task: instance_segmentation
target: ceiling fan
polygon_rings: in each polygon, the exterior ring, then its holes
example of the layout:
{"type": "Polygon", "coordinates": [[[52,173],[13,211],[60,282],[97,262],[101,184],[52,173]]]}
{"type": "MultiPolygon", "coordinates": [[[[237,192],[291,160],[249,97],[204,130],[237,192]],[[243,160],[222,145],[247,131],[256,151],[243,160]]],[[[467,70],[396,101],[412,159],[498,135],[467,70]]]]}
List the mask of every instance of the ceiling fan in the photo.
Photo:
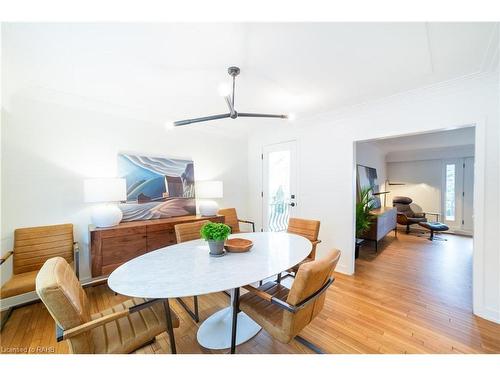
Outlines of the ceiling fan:
{"type": "Polygon", "coordinates": [[[214,115],[203,117],[191,119],[182,120],[173,122],[173,126],[181,126],[190,124],[195,123],[208,121],[226,118],[230,118],[235,119],[239,117],[269,118],[277,118],[286,119],[290,116],[279,114],[245,113],[240,113],[236,111],[234,106],[235,92],[235,78],[240,74],[240,67],[233,66],[228,68],[228,74],[233,78],[232,87],[232,96],[229,92],[223,94],[224,98],[229,109],[229,113],[214,115]]]}

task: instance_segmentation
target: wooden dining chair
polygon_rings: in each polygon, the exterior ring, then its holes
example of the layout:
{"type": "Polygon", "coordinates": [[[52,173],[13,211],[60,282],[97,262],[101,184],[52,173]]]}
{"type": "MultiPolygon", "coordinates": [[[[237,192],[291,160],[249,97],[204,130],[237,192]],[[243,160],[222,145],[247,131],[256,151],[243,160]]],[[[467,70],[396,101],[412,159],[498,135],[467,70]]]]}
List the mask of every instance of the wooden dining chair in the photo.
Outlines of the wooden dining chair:
{"type": "MultiPolygon", "coordinates": [[[[197,222],[178,224],[174,226],[177,243],[180,243],[193,240],[200,239],[201,237],[200,231],[204,224],[211,222],[208,220],[195,221],[197,222]]],[[[193,299],[194,313],[181,298],[177,298],[177,300],[195,322],[199,322],[199,312],[198,297],[193,295],[193,299]]]]}
{"type": "Polygon", "coordinates": [[[320,221],[307,219],[297,218],[289,218],[287,232],[299,235],[304,237],[310,240],[312,245],[312,249],[308,256],[302,261],[291,269],[288,271],[296,274],[298,270],[300,265],[309,262],[314,261],[316,256],[316,246],[322,242],[318,238],[320,227],[320,221]]]}
{"type": "Polygon", "coordinates": [[[231,227],[231,233],[241,233],[240,224],[240,223],[244,223],[249,224],[252,226],[252,232],[255,232],[255,223],[251,221],[247,220],[239,219],[235,208],[223,208],[218,211],[218,215],[223,215],[225,218],[225,224],[231,227]]]}
{"type": "Polygon", "coordinates": [[[174,229],[176,237],[177,243],[180,243],[193,240],[200,239],[201,237],[200,231],[203,226],[211,221],[207,220],[202,220],[200,221],[192,222],[190,223],[178,224],[174,226],[174,229]]]}
{"type": "MultiPolygon", "coordinates": [[[[289,343],[293,338],[317,353],[323,353],[317,346],[300,336],[299,333],[320,313],[324,306],[327,288],[334,282],[333,272],[342,253],[338,249],[328,251],[324,257],[300,265],[293,283],[290,289],[274,281],[267,282],[258,288],[248,285],[243,288],[250,292],[243,295],[236,301],[235,306],[246,314],[269,333],[274,338],[283,343],[289,343]]],[[[231,351],[234,352],[234,347],[237,326],[233,326],[231,351]]]]}
{"type": "Polygon", "coordinates": [[[179,326],[179,320],[175,313],[171,311],[168,300],[147,300],[140,298],[133,298],[113,307],[95,314],[90,314],[90,305],[86,294],[75,274],[65,259],[61,257],[54,257],[46,261],[36,276],[36,291],[39,297],[56,323],[56,335],[57,341],[68,340],[69,348],[71,353],[84,353],[111,354],[130,353],[154,341],[156,336],[168,330],[172,354],[176,352],[173,328],[179,326]]]}

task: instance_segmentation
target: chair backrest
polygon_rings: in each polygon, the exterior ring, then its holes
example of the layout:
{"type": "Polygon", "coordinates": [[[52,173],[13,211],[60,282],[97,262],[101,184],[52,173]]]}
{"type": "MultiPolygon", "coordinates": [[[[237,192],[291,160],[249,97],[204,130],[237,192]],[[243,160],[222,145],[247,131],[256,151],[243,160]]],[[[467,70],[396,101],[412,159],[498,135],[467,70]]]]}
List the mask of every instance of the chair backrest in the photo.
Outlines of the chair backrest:
{"type": "MultiPolygon", "coordinates": [[[[305,263],[300,266],[288,295],[286,302],[295,306],[314,294],[324,286],[332,275],[340,257],[341,252],[336,249],[327,252],[325,256],[320,259],[305,263]]],[[[284,311],[283,328],[289,333],[290,337],[295,336],[317,316],[323,308],[326,296],[326,293],[322,293],[302,309],[295,313],[284,311]]]]}
{"type": "Polygon", "coordinates": [[[200,239],[201,237],[200,233],[201,227],[205,224],[211,222],[208,220],[195,221],[197,222],[179,224],[175,225],[174,228],[176,236],[177,243],[180,243],[192,240],[200,239]]]}
{"type": "Polygon", "coordinates": [[[231,227],[231,233],[238,233],[240,232],[240,228],[237,213],[235,208],[223,208],[225,209],[220,209],[218,212],[219,215],[223,215],[225,218],[225,224],[231,227]]]}
{"type": "Polygon", "coordinates": [[[402,214],[408,217],[413,217],[415,214],[410,205],[412,203],[412,199],[408,197],[401,196],[397,196],[393,198],[393,205],[397,210],[397,214],[402,214]]]}
{"type": "Polygon", "coordinates": [[[307,238],[311,241],[317,241],[320,227],[320,221],[314,220],[305,219],[297,218],[289,218],[287,232],[295,234],[300,235],[307,238]]]}
{"type": "MultiPolygon", "coordinates": [[[[73,270],[66,260],[61,257],[56,257],[47,260],[41,268],[36,277],[36,291],[39,297],[55,321],[62,329],[66,330],[85,323],[91,320],[88,299],[73,270]]],[[[68,340],[71,352],[76,353],[91,353],[94,351],[91,333],[87,332],[77,336],[68,340]]]]}
{"type": "MultiPolygon", "coordinates": [[[[312,242],[317,241],[320,227],[320,221],[314,220],[305,219],[297,218],[289,218],[287,232],[295,234],[300,235],[307,238],[312,242]]],[[[313,246],[312,250],[308,257],[314,260],[315,256],[315,246],[313,246]]]]}
{"type": "Polygon", "coordinates": [[[69,262],[73,261],[73,224],[56,225],[16,229],[14,233],[13,273],[16,274],[39,270],[47,259],[58,256],[63,258],[69,262]]]}

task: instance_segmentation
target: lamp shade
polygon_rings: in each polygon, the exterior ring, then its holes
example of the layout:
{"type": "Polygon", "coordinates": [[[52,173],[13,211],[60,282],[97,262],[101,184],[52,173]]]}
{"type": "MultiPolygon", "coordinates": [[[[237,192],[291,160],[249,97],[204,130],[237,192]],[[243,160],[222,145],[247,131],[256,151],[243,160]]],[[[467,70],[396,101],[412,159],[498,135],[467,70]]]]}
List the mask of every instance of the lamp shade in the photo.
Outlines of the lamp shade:
{"type": "Polygon", "coordinates": [[[223,198],[223,181],[200,181],[196,183],[196,197],[199,198],[210,199],[219,198],[223,198]]]}
{"type": "Polygon", "coordinates": [[[109,202],[117,202],[126,200],[126,181],[122,178],[94,178],[84,180],[84,199],[86,203],[109,202]]]}

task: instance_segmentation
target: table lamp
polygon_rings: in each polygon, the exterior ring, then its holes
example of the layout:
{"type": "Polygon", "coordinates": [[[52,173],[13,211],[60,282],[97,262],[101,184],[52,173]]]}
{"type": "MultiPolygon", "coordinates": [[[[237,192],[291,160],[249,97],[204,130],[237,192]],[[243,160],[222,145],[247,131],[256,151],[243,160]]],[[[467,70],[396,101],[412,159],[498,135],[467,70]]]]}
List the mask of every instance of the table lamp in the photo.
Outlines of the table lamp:
{"type": "Polygon", "coordinates": [[[84,200],[88,203],[104,203],[94,207],[91,214],[92,223],[97,227],[111,227],[116,225],[121,221],[123,214],[116,203],[122,201],[126,201],[126,181],[122,178],[94,178],[84,180],[84,200]]]}
{"type": "Polygon", "coordinates": [[[219,208],[217,203],[211,199],[219,198],[223,197],[223,181],[200,181],[196,183],[196,198],[201,198],[202,200],[199,206],[199,212],[201,216],[216,216],[219,208]]]}

